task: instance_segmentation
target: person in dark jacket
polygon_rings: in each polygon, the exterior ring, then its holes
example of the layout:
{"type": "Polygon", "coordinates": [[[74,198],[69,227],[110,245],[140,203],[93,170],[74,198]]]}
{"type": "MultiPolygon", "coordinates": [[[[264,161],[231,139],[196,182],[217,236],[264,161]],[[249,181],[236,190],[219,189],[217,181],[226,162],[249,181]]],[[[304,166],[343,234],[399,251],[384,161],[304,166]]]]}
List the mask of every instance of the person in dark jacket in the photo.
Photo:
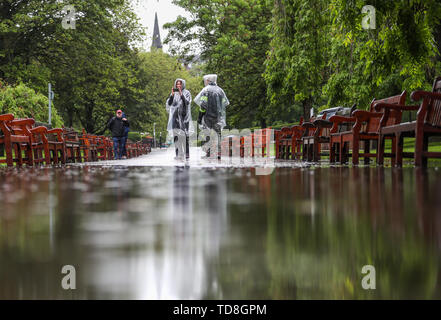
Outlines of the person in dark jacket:
{"type": "Polygon", "coordinates": [[[116,116],[111,119],[108,124],[108,127],[112,134],[114,147],[114,154],[115,160],[121,159],[123,151],[124,145],[125,128],[129,126],[128,120],[124,117],[122,110],[117,110],[116,116]]]}

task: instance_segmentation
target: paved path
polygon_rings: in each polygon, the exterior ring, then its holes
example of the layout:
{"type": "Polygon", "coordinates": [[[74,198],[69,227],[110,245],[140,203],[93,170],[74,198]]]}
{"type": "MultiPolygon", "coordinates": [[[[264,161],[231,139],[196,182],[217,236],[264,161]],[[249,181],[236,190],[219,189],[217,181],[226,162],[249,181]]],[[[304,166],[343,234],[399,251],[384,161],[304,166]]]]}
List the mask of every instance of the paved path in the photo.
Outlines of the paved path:
{"type": "Polygon", "coordinates": [[[192,147],[190,150],[190,157],[189,161],[175,160],[174,148],[162,149],[154,149],[150,154],[141,156],[141,157],[124,160],[101,161],[99,162],[87,163],[87,165],[104,166],[131,166],[164,167],[183,166],[195,168],[211,168],[222,167],[245,168],[260,168],[283,167],[298,167],[303,165],[297,162],[276,162],[275,164],[274,158],[253,158],[225,157],[220,160],[214,159],[205,159],[201,158],[206,154],[198,147],[192,147]]]}

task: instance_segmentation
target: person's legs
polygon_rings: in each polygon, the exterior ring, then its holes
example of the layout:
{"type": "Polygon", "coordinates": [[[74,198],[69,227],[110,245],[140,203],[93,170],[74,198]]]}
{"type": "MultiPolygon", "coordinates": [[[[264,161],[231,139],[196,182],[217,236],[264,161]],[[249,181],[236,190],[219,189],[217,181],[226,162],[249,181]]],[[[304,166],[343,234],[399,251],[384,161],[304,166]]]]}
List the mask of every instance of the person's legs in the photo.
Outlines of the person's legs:
{"type": "Polygon", "coordinates": [[[178,140],[179,140],[177,135],[174,136],[174,140],[175,152],[177,158],[178,156],[179,151],[178,148],[178,144],[177,146],[178,140]]]}
{"type": "Polygon", "coordinates": [[[211,148],[210,147],[210,137],[211,136],[207,135],[206,138],[204,145],[206,149],[206,157],[210,157],[210,152],[211,148]]]}
{"type": "Polygon", "coordinates": [[[189,159],[190,155],[189,141],[189,137],[190,136],[186,135],[186,159],[189,159]]]}
{"type": "Polygon", "coordinates": [[[221,157],[221,132],[219,129],[217,132],[218,139],[217,143],[218,147],[218,158],[220,161],[221,157]]]}
{"type": "Polygon", "coordinates": [[[120,138],[114,137],[113,138],[114,154],[114,159],[117,160],[121,157],[119,157],[120,153],[119,155],[119,150],[120,138]]]}
{"type": "Polygon", "coordinates": [[[128,137],[126,136],[122,138],[122,155],[123,157],[127,157],[127,152],[126,145],[128,137]]]}
{"type": "Polygon", "coordinates": [[[121,140],[121,158],[123,157],[127,157],[127,151],[126,147],[127,143],[127,137],[122,137],[121,140]]]}

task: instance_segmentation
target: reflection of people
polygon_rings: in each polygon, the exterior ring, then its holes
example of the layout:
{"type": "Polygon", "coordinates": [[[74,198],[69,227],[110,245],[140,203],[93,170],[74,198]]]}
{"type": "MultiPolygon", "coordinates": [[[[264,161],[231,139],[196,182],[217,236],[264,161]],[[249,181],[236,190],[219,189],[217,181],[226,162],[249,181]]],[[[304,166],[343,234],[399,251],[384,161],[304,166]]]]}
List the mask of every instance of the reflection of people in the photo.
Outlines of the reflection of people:
{"type": "Polygon", "coordinates": [[[123,117],[123,113],[122,110],[117,110],[116,116],[111,119],[108,123],[108,127],[112,134],[114,147],[114,154],[115,160],[121,159],[124,146],[123,144],[124,142],[125,128],[129,126],[129,123],[127,119],[123,117]]]}
{"type": "Polygon", "coordinates": [[[166,103],[166,109],[169,113],[169,119],[167,129],[174,139],[176,155],[176,158],[183,158],[184,153],[183,148],[185,143],[185,155],[188,160],[189,156],[189,135],[194,132],[191,116],[191,100],[192,102],[191,93],[186,88],[186,82],[182,79],[176,79],[170,95],[166,103]]]}
{"type": "MultiPolygon", "coordinates": [[[[129,126],[128,124],[125,128],[125,130],[123,140],[123,146],[122,159],[127,159],[127,148],[128,134],[130,130],[129,126]]],[[[126,114],[123,111],[123,118],[127,118],[126,114]]]]}
{"type": "Polygon", "coordinates": [[[220,159],[221,153],[221,146],[220,142],[222,129],[226,126],[226,108],[229,104],[229,101],[224,92],[217,84],[217,75],[204,75],[204,84],[205,86],[195,99],[195,103],[200,106],[200,110],[198,122],[206,133],[205,149],[208,157],[210,157],[210,147],[206,148],[210,139],[210,134],[206,134],[209,130],[213,130],[216,132],[218,139],[218,159],[220,159]]]}

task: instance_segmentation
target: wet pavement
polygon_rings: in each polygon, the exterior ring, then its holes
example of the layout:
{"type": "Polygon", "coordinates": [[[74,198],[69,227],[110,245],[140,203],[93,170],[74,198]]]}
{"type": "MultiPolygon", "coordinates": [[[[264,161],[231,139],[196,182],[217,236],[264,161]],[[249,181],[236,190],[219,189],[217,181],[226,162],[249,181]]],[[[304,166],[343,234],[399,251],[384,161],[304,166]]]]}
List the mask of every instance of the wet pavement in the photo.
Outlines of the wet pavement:
{"type": "MultiPolygon", "coordinates": [[[[191,159],[187,164],[175,161],[170,151],[159,151],[137,159],[55,168],[0,170],[0,299],[247,299],[441,299],[440,273],[441,269],[441,172],[435,168],[426,170],[361,167],[308,167],[297,164],[277,163],[271,175],[257,175],[252,165],[229,159],[218,161],[198,160],[198,149],[193,149],[191,159]],[[60,284],[64,276],[61,272],[64,265],[73,265],[76,271],[76,290],[64,290],[60,284]],[[376,290],[363,290],[361,283],[364,276],[361,271],[366,264],[376,268],[376,290]]],[[[268,166],[266,159],[256,165],[268,166]]]]}

